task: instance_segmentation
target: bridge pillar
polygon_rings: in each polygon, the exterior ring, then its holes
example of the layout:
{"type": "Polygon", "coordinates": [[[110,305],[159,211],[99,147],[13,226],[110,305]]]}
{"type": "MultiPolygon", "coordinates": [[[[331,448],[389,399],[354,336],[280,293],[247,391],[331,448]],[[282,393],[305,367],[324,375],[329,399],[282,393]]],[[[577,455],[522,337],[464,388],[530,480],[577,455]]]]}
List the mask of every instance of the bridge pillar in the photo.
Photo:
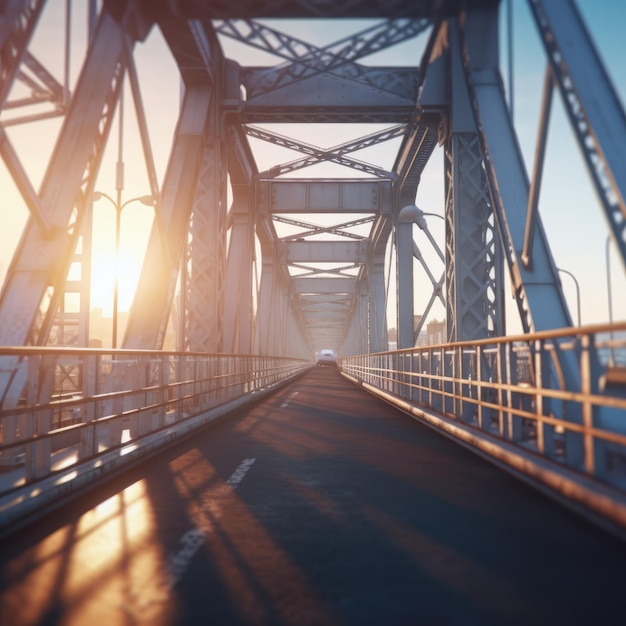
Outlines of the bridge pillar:
{"type": "Polygon", "coordinates": [[[413,223],[417,213],[410,208],[417,209],[413,204],[401,209],[396,227],[396,265],[397,279],[396,283],[397,293],[397,347],[400,349],[413,347],[415,342],[414,335],[414,308],[413,237],[413,223]]]}
{"type": "Polygon", "coordinates": [[[190,225],[189,258],[186,269],[190,273],[186,284],[185,310],[186,345],[180,349],[218,353],[222,351],[222,328],[225,263],[226,259],[226,186],[227,178],[224,157],[225,152],[218,137],[212,136],[203,151],[190,225]]]}
{"type": "Polygon", "coordinates": [[[384,272],[384,251],[371,254],[368,270],[369,284],[369,352],[380,352],[388,350],[386,313],[385,309],[386,299],[385,279],[384,272]]]}
{"type": "Polygon", "coordinates": [[[356,282],[352,313],[343,344],[339,347],[339,356],[348,356],[367,353],[368,349],[368,333],[367,329],[368,313],[368,285],[366,281],[361,279],[356,282]]]}
{"type": "Polygon", "coordinates": [[[277,354],[284,356],[303,358],[312,358],[312,351],[305,338],[302,321],[297,314],[292,301],[292,296],[287,285],[282,285],[279,289],[284,300],[287,333],[282,333],[278,327],[278,334],[284,342],[280,350],[277,354]]]}
{"type": "Polygon", "coordinates": [[[262,265],[261,283],[257,311],[255,331],[255,347],[260,355],[278,355],[279,326],[277,318],[277,304],[278,294],[276,268],[274,258],[264,259],[262,265]]]}
{"type": "Polygon", "coordinates": [[[489,198],[487,182],[482,164],[482,155],[464,76],[456,26],[450,21],[451,34],[450,40],[451,100],[448,108],[450,132],[445,145],[446,249],[447,327],[448,341],[468,341],[504,334],[503,264],[500,245],[497,237],[495,217],[489,198]]]}
{"type": "Polygon", "coordinates": [[[286,285],[279,283],[276,290],[276,304],[274,317],[276,342],[275,345],[276,354],[284,357],[287,353],[291,354],[292,346],[290,346],[291,340],[290,336],[293,331],[292,320],[290,316],[289,297],[289,292],[286,285]]]}
{"type": "Polygon", "coordinates": [[[232,226],[228,254],[225,289],[224,324],[224,336],[223,351],[229,353],[251,354],[252,350],[252,317],[253,253],[255,244],[254,235],[254,220],[249,201],[248,185],[233,185],[232,226]]]}

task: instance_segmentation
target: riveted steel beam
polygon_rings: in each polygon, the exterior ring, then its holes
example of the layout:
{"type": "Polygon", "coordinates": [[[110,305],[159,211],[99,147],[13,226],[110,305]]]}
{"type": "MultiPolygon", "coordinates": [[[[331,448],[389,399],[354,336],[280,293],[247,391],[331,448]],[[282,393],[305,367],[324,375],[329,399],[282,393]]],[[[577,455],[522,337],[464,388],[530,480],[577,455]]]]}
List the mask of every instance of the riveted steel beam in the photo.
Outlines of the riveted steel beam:
{"type": "MultiPolygon", "coordinates": [[[[194,18],[217,19],[244,18],[398,18],[406,17],[423,18],[443,18],[451,16],[470,6],[490,3],[494,4],[496,0],[439,0],[435,2],[430,0],[338,0],[321,2],[313,0],[239,0],[235,3],[230,0],[213,0],[209,2],[198,0],[156,0],[143,3],[149,6],[155,15],[164,18],[176,17],[188,19],[194,18]]],[[[106,4],[113,6],[123,5],[125,0],[105,0],[106,4]]]]}
{"type": "Polygon", "coordinates": [[[257,185],[257,200],[259,213],[270,213],[274,215],[283,213],[390,213],[392,208],[392,182],[388,180],[341,179],[333,180],[297,179],[285,179],[283,180],[258,180],[257,185]]]}
{"type": "Polygon", "coordinates": [[[355,291],[356,279],[352,278],[322,278],[318,277],[312,278],[304,278],[296,277],[292,279],[292,292],[295,294],[353,294],[355,291]]]}
{"type": "Polygon", "coordinates": [[[365,263],[367,259],[367,241],[323,241],[315,240],[313,241],[297,241],[281,242],[282,258],[286,263],[311,262],[325,262],[330,263],[337,262],[365,263]]]}

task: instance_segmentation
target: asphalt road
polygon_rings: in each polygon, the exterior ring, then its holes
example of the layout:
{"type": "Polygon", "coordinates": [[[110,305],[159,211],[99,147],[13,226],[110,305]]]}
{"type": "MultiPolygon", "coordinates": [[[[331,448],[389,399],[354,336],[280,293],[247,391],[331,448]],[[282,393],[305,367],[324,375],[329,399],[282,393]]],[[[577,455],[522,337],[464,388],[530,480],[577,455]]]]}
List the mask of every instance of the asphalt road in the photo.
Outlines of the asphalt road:
{"type": "Polygon", "coordinates": [[[482,460],[344,380],[334,368],[318,368],[256,406],[220,422],[0,543],[0,625],[200,625],[263,624],[280,625],[599,624],[626,624],[626,546],[482,460]]]}

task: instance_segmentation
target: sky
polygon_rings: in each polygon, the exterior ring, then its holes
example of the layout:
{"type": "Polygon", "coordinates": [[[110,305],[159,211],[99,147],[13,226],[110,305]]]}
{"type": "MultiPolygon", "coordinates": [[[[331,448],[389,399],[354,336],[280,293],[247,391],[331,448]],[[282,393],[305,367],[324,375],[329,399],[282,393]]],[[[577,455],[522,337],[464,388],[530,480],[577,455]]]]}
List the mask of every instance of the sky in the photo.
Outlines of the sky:
{"type": "MultiPolygon", "coordinates": [[[[582,324],[601,323],[608,321],[607,266],[612,276],[613,319],[626,320],[626,274],[611,245],[608,265],[605,254],[608,229],[573,135],[566,121],[559,97],[554,97],[540,206],[541,216],[557,266],[562,269],[563,290],[576,321],[577,297],[573,273],[580,287],[582,324]]],[[[501,16],[504,26],[507,7],[513,5],[513,49],[514,120],[528,172],[532,170],[545,64],[545,58],[528,8],[523,0],[502,1],[501,16]]],[[[140,77],[157,168],[162,181],[166,166],[180,99],[178,72],[157,29],[153,29],[146,42],[136,45],[135,60],[140,77]]],[[[626,23],[626,4],[620,0],[577,0],[623,105],[626,100],[626,68],[622,25],[626,23]]],[[[129,308],[152,217],[152,209],[134,201],[125,208],[122,219],[120,310],[129,308]]],[[[110,310],[113,279],[114,207],[104,198],[94,205],[93,278],[92,304],[110,310]]],[[[57,119],[7,126],[7,133],[36,189],[40,185],[61,120],[57,119]]],[[[0,282],[3,278],[26,221],[27,211],[4,165],[0,162],[0,184],[2,203],[0,210],[0,282]]],[[[58,80],[63,82],[63,0],[49,0],[30,49],[58,80]]],[[[123,201],[149,193],[146,172],[135,129],[136,125],[130,90],[126,88],[123,151],[125,170],[123,201]]],[[[437,150],[423,175],[416,202],[425,211],[443,214],[443,170],[441,150],[437,150]]],[[[72,12],[72,49],[70,72],[70,89],[74,86],[86,44],[84,2],[75,3],[72,12]]],[[[294,136],[326,148],[364,133],[349,127],[302,127],[294,136]]],[[[362,60],[366,64],[417,65],[426,39],[421,38],[375,58],[362,60]]],[[[309,21],[304,25],[290,25],[289,33],[322,45],[343,37],[340,23],[317,25],[309,21]]],[[[115,164],[118,148],[114,126],[95,188],[115,197],[115,164]]],[[[261,170],[298,155],[265,144],[254,146],[261,170]]],[[[398,143],[390,143],[356,157],[391,167],[398,143]]],[[[511,298],[507,299],[508,332],[516,332],[516,310],[511,298]]],[[[508,83],[507,43],[501,42],[502,75],[508,83]]],[[[443,249],[443,230],[441,221],[433,218],[429,222],[443,249]]],[[[247,51],[250,64],[264,64],[263,53],[247,51]]],[[[228,56],[237,54],[238,45],[224,42],[228,56]]],[[[3,123],[17,114],[15,110],[2,112],[3,123]]],[[[441,306],[432,314],[442,316],[441,306]]],[[[26,94],[16,91],[11,98],[26,94]]],[[[296,175],[310,175],[306,169],[296,175]]]]}

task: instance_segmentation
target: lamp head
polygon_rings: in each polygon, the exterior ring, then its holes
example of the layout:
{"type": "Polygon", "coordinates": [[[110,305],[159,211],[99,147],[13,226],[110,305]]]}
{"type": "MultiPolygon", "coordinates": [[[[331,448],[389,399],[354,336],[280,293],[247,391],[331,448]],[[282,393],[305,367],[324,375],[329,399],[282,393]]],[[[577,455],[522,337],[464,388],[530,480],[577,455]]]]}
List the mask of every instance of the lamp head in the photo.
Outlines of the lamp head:
{"type": "Polygon", "coordinates": [[[139,198],[138,198],[141,203],[147,206],[151,206],[154,207],[157,202],[155,197],[151,195],[146,195],[139,198]]]}

